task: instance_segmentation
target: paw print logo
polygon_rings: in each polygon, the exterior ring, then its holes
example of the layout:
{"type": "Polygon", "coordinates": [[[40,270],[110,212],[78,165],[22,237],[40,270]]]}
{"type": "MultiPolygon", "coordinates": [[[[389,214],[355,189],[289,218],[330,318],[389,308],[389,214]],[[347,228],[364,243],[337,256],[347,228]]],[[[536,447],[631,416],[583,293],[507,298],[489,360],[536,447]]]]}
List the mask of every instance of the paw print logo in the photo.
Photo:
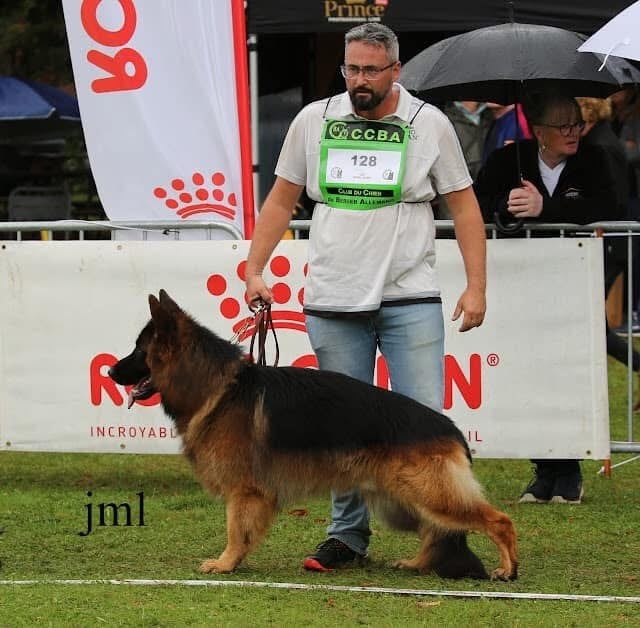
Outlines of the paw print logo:
{"type": "MultiPolygon", "coordinates": [[[[271,314],[275,328],[306,332],[304,317],[302,312],[303,294],[303,288],[295,294],[286,280],[292,273],[291,263],[287,257],[280,255],[274,257],[269,264],[269,269],[275,280],[271,286],[274,298],[271,314]]],[[[242,341],[253,334],[254,326],[246,323],[254,317],[238,319],[242,311],[248,304],[246,293],[244,296],[244,303],[234,296],[224,296],[229,294],[229,282],[222,274],[212,274],[207,281],[207,289],[210,294],[221,299],[218,304],[220,315],[230,321],[236,320],[232,327],[233,331],[237,333],[242,330],[238,340],[242,341]]],[[[240,280],[244,283],[245,277],[246,259],[236,266],[236,278],[232,281],[240,280]]],[[[304,272],[306,276],[307,268],[305,264],[304,272]]]]}
{"type": "Polygon", "coordinates": [[[196,214],[209,213],[217,214],[232,221],[236,215],[237,199],[235,193],[225,194],[224,187],[227,178],[220,172],[213,173],[209,179],[199,172],[192,173],[190,184],[186,182],[181,178],[177,178],[171,181],[170,188],[157,187],[152,191],[155,197],[164,201],[165,206],[170,210],[175,212],[181,219],[186,219],[196,214]]]}

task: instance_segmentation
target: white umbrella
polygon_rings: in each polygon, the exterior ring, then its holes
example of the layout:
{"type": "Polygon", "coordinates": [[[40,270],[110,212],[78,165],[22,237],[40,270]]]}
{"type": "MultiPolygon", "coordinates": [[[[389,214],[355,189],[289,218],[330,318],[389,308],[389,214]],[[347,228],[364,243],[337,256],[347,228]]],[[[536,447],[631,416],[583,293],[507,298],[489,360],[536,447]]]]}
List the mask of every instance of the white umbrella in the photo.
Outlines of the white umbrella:
{"type": "Polygon", "coordinates": [[[631,59],[640,60],[640,1],[636,1],[618,14],[608,22],[578,48],[578,52],[588,52],[605,54],[604,66],[609,55],[631,59]]]}

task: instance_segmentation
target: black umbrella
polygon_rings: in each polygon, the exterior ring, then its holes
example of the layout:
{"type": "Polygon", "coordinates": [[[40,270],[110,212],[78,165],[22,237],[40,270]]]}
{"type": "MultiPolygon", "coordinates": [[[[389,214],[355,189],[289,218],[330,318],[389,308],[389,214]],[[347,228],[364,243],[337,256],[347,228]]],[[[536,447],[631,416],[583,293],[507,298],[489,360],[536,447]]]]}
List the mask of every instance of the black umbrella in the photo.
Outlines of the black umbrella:
{"type": "Polygon", "coordinates": [[[620,89],[621,85],[640,82],[640,70],[624,59],[610,57],[605,67],[600,71],[603,55],[578,53],[577,48],[587,39],[584,35],[556,27],[511,22],[478,29],[445,39],[427,48],[403,65],[400,81],[406,88],[432,101],[469,100],[493,102],[508,104],[519,102],[524,92],[551,89],[575,96],[605,97],[620,89]]]}

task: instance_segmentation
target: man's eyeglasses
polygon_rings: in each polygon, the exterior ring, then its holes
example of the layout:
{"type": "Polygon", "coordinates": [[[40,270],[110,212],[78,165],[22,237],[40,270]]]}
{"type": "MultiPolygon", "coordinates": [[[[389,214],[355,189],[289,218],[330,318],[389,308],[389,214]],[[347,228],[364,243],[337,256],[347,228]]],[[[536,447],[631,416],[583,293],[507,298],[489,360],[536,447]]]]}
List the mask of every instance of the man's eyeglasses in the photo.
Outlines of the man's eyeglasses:
{"type": "Polygon", "coordinates": [[[361,73],[366,80],[375,80],[379,79],[382,73],[396,64],[398,62],[393,62],[388,65],[381,68],[373,66],[365,66],[363,67],[355,65],[341,65],[340,68],[343,77],[347,79],[354,79],[361,73]]]}
{"type": "Polygon", "coordinates": [[[577,130],[579,134],[584,130],[585,126],[585,121],[581,121],[576,123],[570,124],[559,125],[545,124],[541,124],[541,126],[544,126],[557,129],[563,137],[567,137],[571,135],[577,130]]]}

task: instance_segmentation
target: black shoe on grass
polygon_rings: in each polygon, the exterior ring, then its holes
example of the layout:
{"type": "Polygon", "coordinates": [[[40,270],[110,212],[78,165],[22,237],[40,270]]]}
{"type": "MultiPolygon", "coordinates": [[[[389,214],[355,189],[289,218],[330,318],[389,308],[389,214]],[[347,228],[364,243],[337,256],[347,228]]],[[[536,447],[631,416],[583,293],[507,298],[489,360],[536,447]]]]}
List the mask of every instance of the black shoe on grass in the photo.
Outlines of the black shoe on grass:
{"type": "Polygon", "coordinates": [[[584,493],[581,473],[579,471],[567,473],[559,474],[556,478],[552,492],[551,503],[581,504],[584,493]]]}
{"type": "Polygon", "coordinates": [[[535,470],[535,474],[532,480],[522,493],[519,499],[519,503],[548,503],[552,498],[556,477],[552,470],[549,466],[539,464],[535,470]]]}
{"type": "Polygon", "coordinates": [[[353,550],[339,540],[334,538],[330,538],[317,546],[314,554],[305,557],[303,564],[305,569],[313,571],[328,571],[362,561],[364,557],[353,550]]]}

